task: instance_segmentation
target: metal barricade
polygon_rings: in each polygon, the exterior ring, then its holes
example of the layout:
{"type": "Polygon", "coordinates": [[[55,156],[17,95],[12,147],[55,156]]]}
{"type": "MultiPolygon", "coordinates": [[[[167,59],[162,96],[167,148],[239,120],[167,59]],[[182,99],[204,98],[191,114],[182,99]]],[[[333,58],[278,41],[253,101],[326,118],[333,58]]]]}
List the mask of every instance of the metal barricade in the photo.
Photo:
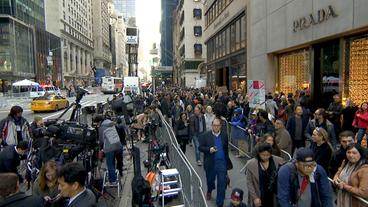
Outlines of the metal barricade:
{"type": "MultiPolygon", "coordinates": [[[[358,196],[352,195],[352,199],[353,199],[355,204],[358,204],[354,207],[368,207],[368,202],[367,200],[363,198],[358,196]]],[[[331,183],[333,186],[333,179],[332,179],[328,177],[328,179],[331,183]]]]}
{"type": "Polygon", "coordinates": [[[169,143],[169,158],[172,166],[178,169],[180,173],[182,184],[184,199],[185,206],[196,207],[208,207],[202,188],[202,183],[201,179],[182,151],[181,150],[175,136],[175,134],[171,126],[165,119],[161,112],[158,109],[158,112],[162,121],[163,125],[159,128],[157,136],[162,143],[169,143]]]}
{"type": "Polygon", "coordinates": [[[241,154],[245,156],[249,159],[251,159],[252,158],[251,153],[253,149],[254,144],[252,135],[249,134],[246,129],[243,128],[238,126],[232,126],[229,122],[225,121],[226,123],[227,129],[227,133],[229,137],[229,145],[241,154]],[[231,134],[232,127],[236,127],[241,130],[245,132],[249,136],[246,138],[247,146],[247,150],[240,149],[236,142],[237,142],[237,139],[234,139],[232,136],[232,132],[231,134]]]}

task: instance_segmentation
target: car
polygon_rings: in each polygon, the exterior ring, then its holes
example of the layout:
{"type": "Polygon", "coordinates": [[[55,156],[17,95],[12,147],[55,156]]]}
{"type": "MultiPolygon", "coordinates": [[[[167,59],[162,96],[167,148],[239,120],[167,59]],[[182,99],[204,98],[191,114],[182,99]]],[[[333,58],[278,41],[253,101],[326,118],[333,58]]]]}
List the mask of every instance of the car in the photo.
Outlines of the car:
{"type": "Polygon", "coordinates": [[[59,95],[49,95],[47,96],[35,97],[31,103],[31,110],[35,112],[44,111],[58,111],[59,109],[63,109],[68,107],[69,106],[69,102],[66,98],[59,95]]]}
{"type": "Polygon", "coordinates": [[[59,88],[55,86],[51,85],[41,85],[41,86],[45,91],[46,92],[49,94],[61,95],[61,92],[59,88]]]}

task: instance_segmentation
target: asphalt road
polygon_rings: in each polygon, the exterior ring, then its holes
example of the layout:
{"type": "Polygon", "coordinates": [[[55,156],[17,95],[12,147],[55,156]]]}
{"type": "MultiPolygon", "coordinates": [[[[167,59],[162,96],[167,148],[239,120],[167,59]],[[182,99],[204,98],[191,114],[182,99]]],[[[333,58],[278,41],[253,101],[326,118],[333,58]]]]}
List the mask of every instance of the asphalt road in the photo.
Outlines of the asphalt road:
{"type": "MultiPolygon", "coordinates": [[[[0,101],[5,102],[5,101],[9,102],[7,106],[0,109],[0,119],[1,119],[5,118],[8,114],[11,107],[11,105],[19,105],[23,108],[24,112],[23,113],[23,117],[27,119],[30,124],[33,120],[35,116],[40,116],[44,118],[44,120],[50,119],[54,119],[56,118],[66,110],[64,109],[60,110],[56,112],[49,112],[35,113],[32,111],[30,109],[31,100],[20,100],[15,99],[13,100],[0,100],[0,101]]],[[[107,95],[100,93],[96,93],[98,94],[85,95],[81,101],[82,108],[86,106],[92,106],[92,105],[96,106],[96,104],[102,102],[106,102],[107,98],[108,98],[112,99],[112,95],[107,95]]],[[[72,112],[72,108],[61,118],[64,119],[69,119],[72,112]]],[[[66,98],[68,99],[70,104],[71,104],[76,101],[75,100],[75,96],[71,98],[66,98]]]]}

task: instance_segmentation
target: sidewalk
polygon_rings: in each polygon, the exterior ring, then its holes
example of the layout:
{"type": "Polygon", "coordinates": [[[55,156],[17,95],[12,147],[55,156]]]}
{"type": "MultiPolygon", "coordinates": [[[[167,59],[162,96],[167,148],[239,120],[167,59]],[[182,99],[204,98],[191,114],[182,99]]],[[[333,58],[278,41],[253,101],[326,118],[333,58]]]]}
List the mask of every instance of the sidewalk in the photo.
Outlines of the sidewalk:
{"type": "MultiPolygon", "coordinates": [[[[230,186],[226,190],[225,200],[224,205],[225,206],[229,205],[230,202],[231,192],[233,188],[241,188],[244,192],[244,196],[243,201],[247,203],[248,190],[246,184],[246,178],[244,172],[240,172],[247,160],[244,158],[239,158],[235,157],[235,153],[231,149],[233,148],[229,147],[229,156],[233,164],[233,169],[228,172],[230,180],[230,186]]],[[[207,189],[206,177],[205,172],[203,166],[198,166],[195,160],[195,153],[194,146],[187,145],[186,156],[190,162],[201,178],[203,185],[203,192],[206,193],[207,189]]],[[[210,201],[206,201],[209,207],[216,207],[216,189],[212,193],[212,198],[210,201]]],[[[203,155],[201,152],[201,159],[203,162],[203,155]]]]}

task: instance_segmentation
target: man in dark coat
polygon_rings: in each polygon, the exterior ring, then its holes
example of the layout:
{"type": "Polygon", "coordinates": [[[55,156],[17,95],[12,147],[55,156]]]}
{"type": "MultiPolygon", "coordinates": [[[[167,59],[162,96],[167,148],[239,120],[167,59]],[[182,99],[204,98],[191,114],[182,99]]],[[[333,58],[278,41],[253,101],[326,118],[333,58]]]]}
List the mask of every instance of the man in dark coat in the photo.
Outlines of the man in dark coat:
{"type": "Polygon", "coordinates": [[[79,163],[73,162],[74,163],[69,163],[62,167],[58,175],[58,179],[59,187],[60,192],[63,197],[69,198],[67,205],[69,207],[96,207],[96,198],[92,191],[85,187],[85,182],[87,177],[87,173],[83,166],[79,163]]]}
{"type": "Polygon", "coordinates": [[[226,186],[226,182],[227,170],[232,169],[232,165],[231,161],[229,157],[228,146],[228,135],[221,131],[221,120],[216,117],[212,123],[212,130],[207,132],[203,134],[200,140],[200,145],[199,150],[204,153],[204,168],[206,173],[207,185],[207,200],[210,200],[212,191],[215,189],[215,180],[217,176],[217,188],[216,204],[218,207],[222,207],[224,203],[226,186]]]}
{"type": "Polygon", "coordinates": [[[348,145],[354,142],[354,133],[351,131],[344,131],[339,134],[339,139],[341,146],[337,151],[335,151],[330,162],[329,169],[330,177],[332,177],[333,178],[336,173],[341,165],[343,161],[347,159],[346,154],[346,149],[348,145]]]}
{"type": "Polygon", "coordinates": [[[21,141],[16,145],[18,146],[6,146],[4,150],[0,152],[0,173],[13,173],[17,174],[21,183],[23,182],[23,178],[22,177],[18,172],[17,168],[20,164],[21,158],[25,155],[28,148],[28,142],[26,141],[21,141]]]}
{"type": "Polygon", "coordinates": [[[193,141],[195,148],[195,154],[198,167],[202,165],[200,158],[200,152],[199,150],[200,142],[199,140],[202,133],[206,131],[205,117],[204,116],[201,112],[199,107],[197,105],[194,109],[194,113],[189,119],[189,124],[191,140],[193,140],[193,141]]]}
{"type": "Polygon", "coordinates": [[[17,175],[13,173],[0,173],[0,207],[25,207],[23,206],[32,207],[40,207],[44,206],[44,200],[40,197],[30,195],[26,195],[24,192],[20,192],[19,180],[17,175]]]}

